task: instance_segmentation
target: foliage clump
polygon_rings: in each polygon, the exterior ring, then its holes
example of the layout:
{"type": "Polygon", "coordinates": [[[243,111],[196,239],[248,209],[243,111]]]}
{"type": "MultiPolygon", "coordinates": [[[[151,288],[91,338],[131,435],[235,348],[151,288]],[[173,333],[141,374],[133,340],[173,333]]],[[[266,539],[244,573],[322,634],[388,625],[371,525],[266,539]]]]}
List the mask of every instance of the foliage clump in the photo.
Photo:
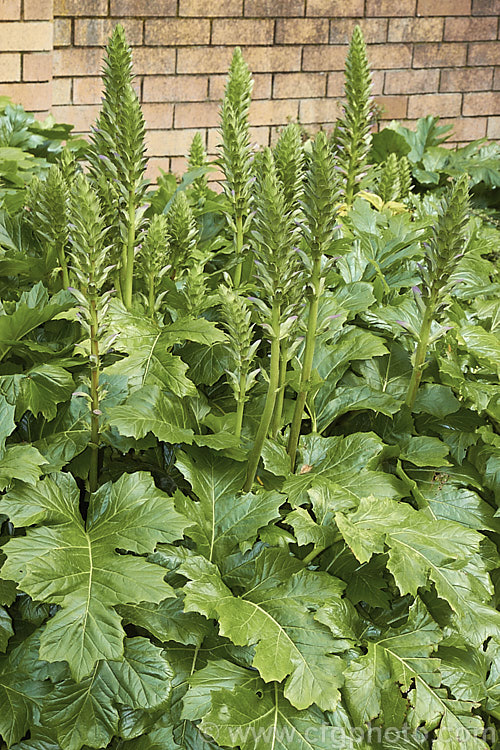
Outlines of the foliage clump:
{"type": "Polygon", "coordinates": [[[346,106],[335,135],[305,140],[295,122],[284,128],[275,146],[253,154],[248,136],[251,76],[239,49],[234,53],[221,112],[222,192],[211,190],[203,141],[196,137],[190,149],[188,173],[179,181],[163,172],[153,190],[144,181],[144,125],[131,74],[131,54],[120,26],[108,45],[104,70],[105,96],[86,163],[66,149],[22,197],[26,210],[8,200],[0,224],[0,713],[1,750],[189,750],[358,747],[362,750],[495,750],[500,729],[498,572],[500,568],[498,332],[498,230],[495,211],[498,151],[486,145],[452,152],[441,146],[446,131],[430,116],[411,131],[395,123],[380,133],[371,133],[370,74],[361,30],[354,31],[346,69],[346,106]]]}

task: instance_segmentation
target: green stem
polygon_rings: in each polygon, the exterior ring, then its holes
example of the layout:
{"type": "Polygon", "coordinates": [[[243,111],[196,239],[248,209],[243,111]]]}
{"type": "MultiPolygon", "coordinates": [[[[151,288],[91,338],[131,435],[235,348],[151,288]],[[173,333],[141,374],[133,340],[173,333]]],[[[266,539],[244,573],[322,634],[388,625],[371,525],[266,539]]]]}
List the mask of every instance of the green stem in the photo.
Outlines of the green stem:
{"type": "Polygon", "coordinates": [[[126,260],[124,281],[123,300],[125,305],[129,310],[132,305],[133,282],[134,262],[135,238],[135,194],[130,190],[128,204],[128,234],[125,254],[126,260]]]}
{"type": "Polygon", "coordinates": [[[425,311],[420,330],[418,342],[415,354],[413,369],[405,401],[406,404],[411,411],[414,405],[425,365],[425,361],[429,342],[431,327],[434,318],[436,303],[436,294],[432,291],[425,311]]]}
{"type": "Polygon", "coordinates": [[[98,487],[99,434],[99,396],[98,392],[99,384],[99,355],[98,332],[98,323],[96,303],[96,299],[91,299],[90,305],[91,315],[91,325],[90,338],[92,359],[91,362],[91,432],[90,447],[89,490],[91,494],[96,491],[98,487]]]}
{"type": "Polygon", "coordinates": [[[69,276],[67,263],[64,251],[64,245],[59,245],[58,250],[58,256],[61,269],[62,282],[64,289],[68,288],[70,284],[69,280],[69,276]]]}
{"type": "Polygon", "coordinates": [[[243,215],[236,215],[235,220],[237,233],[236,234],[236,249],[235,253],[237,261],[237,265],[235,269],[234,281],[234,285],[237,289],[241,283],[243,260],[242,254],[243,242],[243,215]]]}
{"type": "Polygon", "coordinates": [[[279,379],[278,391],[274,411],[271,431],[274,437],[277,434],[281,427],[282,416],[284,400],[286,375],[287,371],[288,355],[288,345],[286,340],[283,340],[281,345],[279,379]]]}
{"type": "Polygon", "coordinates": [[[314,258],[311,278],[312,292],[309,307],[309,314],[299,392],[297,398],[289,436],[288,451],[290,458],[292,471],[294,471],[296,455],[302,420],[307,394],[307,389],[311,376],[314,353],[319,301],[321,290],[321,256],[314,258]]]}
{"type": "Polygon", "coordinates": [[[248,459],[246,480],[243,489],[246,493],[251,490],[260,459],[264,440],[266,439],[273,413],[279,381],[279,371],[280,349],[279,333],[280,323],[280,304],[274,301],[272,307],[271,321],[272,333],[270,367],[268,390],[264,407],[256,437],[248,459]]]}
{"type": "Polygon", "coordinates": [[[235,430],[235,436],[239,439],[241,435],[241,431],[242,427],[245,403],[245,398],[246,394],[245,390],[246,386],[246,380],[247,372],[244,370],[241,371],[239,382],[239,391],[237,403],[236,419],[235,430]]]}
{"type": "Polygon", "coordinates": [[[155,293],[154,274],[149,274],[148,283],[148,312],[150,317],[153,318],[155,310],[155,293]]]}

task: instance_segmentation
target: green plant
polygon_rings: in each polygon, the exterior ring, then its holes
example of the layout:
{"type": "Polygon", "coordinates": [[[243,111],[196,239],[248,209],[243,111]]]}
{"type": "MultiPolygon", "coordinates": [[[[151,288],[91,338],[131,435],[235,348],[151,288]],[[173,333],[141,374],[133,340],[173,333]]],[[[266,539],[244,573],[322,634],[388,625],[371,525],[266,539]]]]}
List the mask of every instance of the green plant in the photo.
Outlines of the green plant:
{"type": "MultiPolygon", "coordinates": [[[[303,146],[297,125],[288,125],[275,146],[251,157],[247,148],[249,75],[238,52],[232,64],[223,111],[223,158],[232,165],[222,196],[197,181],[206,170],[199,138],[191,150],[191,167],[180,182],[163,173],[157,191],[142,192],[143,154],[115,107],[122,96],[140,123],[130,88],[130,58],[121,29],[110,41],[102,150],[120,144],[100,171],[94,152],[82,172],[65,151],[45,182],[30,189],[30,211],[2,219],[0,271],[0,739],[2,750],[223,750],[325,750],[332,747],[383,750],[497,750],[500,727],[498,574],[500,541],[499,320],[498,227],[475,210],[466,173],[434,190],[420,191],[410,154],[374,159],[363,191],[355,163],[351,200],[345,201],[346,177],[324,132],[303,146]],[[133,243],[129,234],[132,203],[135,217],[133,243]],[[125,267],[132,245],[135,262],[125,267]]],[[[352,129],[349,145],[344,153],[354,153],[360,130],[352,129]]]]}

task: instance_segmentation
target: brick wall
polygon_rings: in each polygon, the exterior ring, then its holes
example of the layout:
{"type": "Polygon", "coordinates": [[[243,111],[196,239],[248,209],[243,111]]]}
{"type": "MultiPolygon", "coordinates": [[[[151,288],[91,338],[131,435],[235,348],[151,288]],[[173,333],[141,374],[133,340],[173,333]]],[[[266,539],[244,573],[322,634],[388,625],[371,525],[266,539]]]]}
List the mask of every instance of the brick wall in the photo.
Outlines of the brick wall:
{"type": "Polygon", "coordinates": [[[333,126],[343,91],[343,70],[348,41],[355,23],[360,23],[367,41],[376,97],[383,121],[395,118],[409,123],[426,114],[440,114],[445,122],[453,122],[457,143],[483,137],[500,138],[500,53],[499,30],[500,0],[0,0],[0,89],[33,110],[51,109],[57,119],[74,123],[77,131],[86,132],[96,115],[101,93],[99,74],[103,46],[115,22],[122,22],[134,51],[137,90],[142,101],[148,129],[148,145],[153,167],[182,171],[186,152],[197,128],[203,132],[209,152],[213,154],[217,140],[218,108],[234,44],[240,45],[256,80],[251,114],[252,137],[258,144],[271,144],[279,127],[292,118],[313,129],[319,125],[333,126]]]}

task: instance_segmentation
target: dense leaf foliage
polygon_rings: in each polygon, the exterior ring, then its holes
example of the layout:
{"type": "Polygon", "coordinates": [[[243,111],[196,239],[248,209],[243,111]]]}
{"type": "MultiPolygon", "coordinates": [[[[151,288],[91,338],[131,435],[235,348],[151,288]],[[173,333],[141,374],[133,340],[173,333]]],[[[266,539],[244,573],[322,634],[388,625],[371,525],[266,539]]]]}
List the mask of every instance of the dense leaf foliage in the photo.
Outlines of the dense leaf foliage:
{"type": "Polygon", "coordinates": [[[105,98],[84,169],[65,150],[44,179],[33,180],[22,212],[13,207],[0,228],[2,297],[0,327],[0,744],[13,750],[217,750],[322,750],[352,747],[361,750],[483,750],[500,747],[499,503],[500,468],[499,320],[498,232],[493,215],[498,157],[494,146],[474,151],[469,180],[460,164],[468,154],[439,146],[443,132],[430,117],[413,133],[396,124],[373,137],[369,69],[360,29],[353,36],[346,72],[346,105],[337,132],[304,142],[297,124],[286,126],[274,149],[252,150],[248,122],[252,79],[239,49],[232,60],[221,115],[221,141],[217,162],[224,175],[222,192],[212,191],[203,140],[197,135],[190,150],[188,172],[179,183],[164,173],[153,191],[144,180],[144,121],[131,81],[131,54],[120,27],[110,41],[104,67],[105,98]]]}

